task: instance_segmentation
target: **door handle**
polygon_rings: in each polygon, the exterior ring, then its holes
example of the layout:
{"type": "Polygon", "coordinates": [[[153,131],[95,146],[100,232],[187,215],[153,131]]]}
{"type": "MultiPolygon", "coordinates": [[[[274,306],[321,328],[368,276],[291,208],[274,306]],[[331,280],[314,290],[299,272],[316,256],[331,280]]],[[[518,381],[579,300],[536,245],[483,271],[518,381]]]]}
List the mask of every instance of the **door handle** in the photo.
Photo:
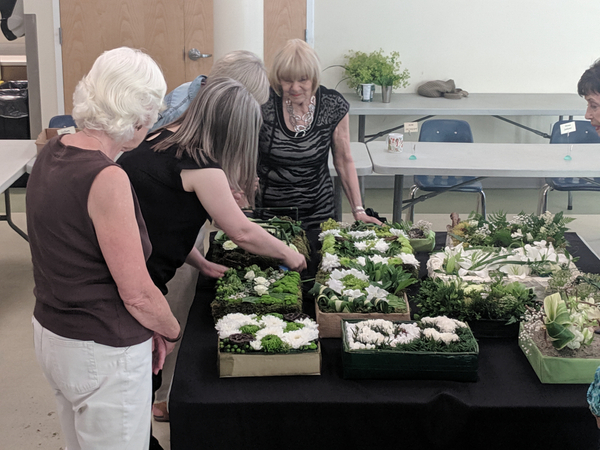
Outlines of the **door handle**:
{"type": "Polygon", "coordinates": [[[201,58],[207,58],[212,57],[212,54],[205,54],[201,52],[197,49],[193,48],[189,50],[188,55],[190,59],[195,61],[201,58]]]}

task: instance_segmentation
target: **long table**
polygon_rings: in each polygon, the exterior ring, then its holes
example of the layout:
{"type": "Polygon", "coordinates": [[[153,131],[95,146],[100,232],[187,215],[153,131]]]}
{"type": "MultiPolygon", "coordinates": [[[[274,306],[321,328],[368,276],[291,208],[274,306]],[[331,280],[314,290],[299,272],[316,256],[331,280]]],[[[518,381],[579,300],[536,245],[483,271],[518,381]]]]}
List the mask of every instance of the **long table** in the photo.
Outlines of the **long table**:
{"type": "Polygon", "coordinates": [[[358,141],[367,142],[401,127],[397,127],[369,136],[365,135],[366,116],[425,116],[410,121],[420,121],[435,116],[491,116],[525,129],[547,138],[551,137],[546,133],[535,130],[509,119],[503,116],[570,116],[581,116],[585,114],[586,104],[584,100],[576,94],[547,94],[543,93],[525,94],[498,93],[494,94],[478,93],[472,93],[468,97],[457,100],[442,98],[427,98],[414,93],[392,94],[390,103],[382,103],[377,93],[373,102],[362,102],[356,93],[345,93],[345,98],[350,104],[349,114],[358,116],[359,120],[358,135],[358,141]]]}
{"type": "MultiPolygon", "coordinates": [[[[210,312],[213,284],[201,281],[198,285],[179,352],[170,398],[171,450],[185,450],[203,448],[214,450],[225,449],[316,449],[339,450],[380,448],[441,449],[461,448],[468,449],[596,449],[600,435],[586,402],[587,385],[542,385],[514,339],[480,339],[478,381],[473,383],[425,380],[355,380],[342,378],[341,339],[322,339],[322,368],[320,376],[308,376],[219,379],[217,371],[217,338],[210,312]]],[[[577,264],[582,270],[599,272],[600,262],[576,234],[568,233],[571,254],[581,257],[577,264]]],[[[439,247],[445,240],[441,233],[437,239],[439,247]]]]}
{"type": "Polygon", "coordinates": [[[0,215],[0,220],[7,222],[12,229],[25,239],[28,239],[26,233],[14,224],[11,213],[10,192],[10,186],[26,172],[28,163],[35,158],[36,152],[35,140],[0,140],[0,193],[4,193],[5,203],[5,214],[0,215]]]}
{"type": "Polygon", "coordinates": [[[393,221],[400,221],[403,207],[402,192],[405,175],[443,175],[485,177],[600,177],[600,144],[517,144],[495,143],[433,143],[427,142],[405,143],[403,153],[390,153],[386,151],[386,143],[375,140],[367,145],[375,173],[395,175],[394,190],[393,221]],[[416,160],[409,159],[413,152],[414,145],[416,160]],[[571,160],[565,160],[565,156],[570,156],[571,160]]]}

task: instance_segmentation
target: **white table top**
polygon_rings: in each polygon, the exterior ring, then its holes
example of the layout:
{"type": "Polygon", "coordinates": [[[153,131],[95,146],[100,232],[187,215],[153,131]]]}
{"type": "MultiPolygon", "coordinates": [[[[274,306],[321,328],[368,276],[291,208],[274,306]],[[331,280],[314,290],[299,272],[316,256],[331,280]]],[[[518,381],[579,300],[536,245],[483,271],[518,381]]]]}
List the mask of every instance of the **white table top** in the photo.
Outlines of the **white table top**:
{"type": "MultiPolygon", "coordinates": [[[[373,168],[370,156],[365,143],[357,142],[351,142],[351,149],[352,155],[356,169],[357,175],[360,176],[368,175],[373,172],[373,168]]],[[[331,177],[332,176],[337,176],[337,173],[333,164],[332,158],[330,153],[328,164],[331,177]]]]}
{"type": "Polygon", "coordinates": [[[34,140],[0,140],[0,193],[4,192],[15,181],[26,172],[26,167],[29,161],[36,156],[36,146],[34,140]]]}
{"type": "Polygon", "coordinates": [[[402,154],[386,152],[386,143],[382,141],[375,141],[368,144],[368,148],[373,164],[373,172],[381,174],[414,175],[445,175],[499,177],[600,177],[600,144],[573,144],[571,153],[569,144],[531,144],[509,143],[455,143],[405,142],[402,154]],[[410,160],[413,144],[416,146],[416,160],[410,160]],[[572,156],[571,160],[563,159],[568,153],[572,156]]]}
{"type": "Polygon", "coordinates": [[[362,102],[356,93],[343,93],[350,106],[349,115],[447,115],[468,116],[480,115],[537,116],[555,116],[566,115],[581,116],[585,115],[586,101],[576,94],[479,94],[475,93],[459,100],[441,98],[430,98],[421,96],[417,94],[392,94],[391,103],[382,103],[380,92],[376,92],[373,102],[362,102]]]}

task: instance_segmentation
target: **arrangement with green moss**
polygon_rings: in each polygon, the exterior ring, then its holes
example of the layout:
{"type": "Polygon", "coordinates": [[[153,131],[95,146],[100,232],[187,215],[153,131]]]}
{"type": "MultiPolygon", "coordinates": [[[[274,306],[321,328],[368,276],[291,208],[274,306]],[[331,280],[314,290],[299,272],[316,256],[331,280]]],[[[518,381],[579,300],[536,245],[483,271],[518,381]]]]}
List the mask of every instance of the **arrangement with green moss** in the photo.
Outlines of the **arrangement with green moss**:
{"type": "Polygon", "coordinates": [[[300,283],[300,275],[294,271],[284,271],[270,267],[263,270],[257,264],[243,269],[229,269],[221,279],[217,280],[215,298],[211,304],[212,313],[215,320],[231,313],[259,314],[276,313],[297,313],[302,311],[302,299],[300,283]]]}
{"type": "Polygon", "coordinates": [[[251,353],[283,353],[316,351],[318,339],[318,326],[314,320],[310,319],[308,315],[300,313],[290,314],[268,314],[264,315],[233,313],[220,318],[215,325],[219,335],[219,348],[221,352],[242,354],[251,353]]]}
{"type": "Polygon", "coordinates": [[[402,294],[407,287],[417,282],[417,270],[419,263],[412,253],[412,249],[404,231],[389,225],[379,226],[359,222],[346,226],[331,219],[321,225],[322,232],[319,237],[322,242],[321,252],[323,256],[314,287],[309,293],[316,297],[320,312],[369,313],[406,313],[407,307],[402,294]]]}
{"type": "MultiPolygon", "coordinates": [[[[271,267],[277,268],[281,263],[277,260],[269,257],[252,254],[239,247],[223,232],[218,231],[211,245],[208,258],[214,262],[230,267],[247,267],[253,265],[258,265],[262,270],[271,267]]],[[[310,251],[310,246],[305,233],[299,221],[294,221],[287,217],[275,217],[268,220],[250,219],[262,227],[277,238],[309,259],[310,251]]]]}
{"type": "Polygon", "coordinates": [[[505,284],[501,278],[488,283],[470,283],[457,279],[450,280],[434,279],[429,278],[422,281],[420,288],[415,298],[415,302],[420,311],[420,315],[431,316],[443,315],[463,321],[469,322],[481,320],[494,320],[501,321],[508,325],[519,322],[528,308],[539,309],[541,302],[537,301],[533,289],[529,288],[518,282],[512,282],[505,284]]]}

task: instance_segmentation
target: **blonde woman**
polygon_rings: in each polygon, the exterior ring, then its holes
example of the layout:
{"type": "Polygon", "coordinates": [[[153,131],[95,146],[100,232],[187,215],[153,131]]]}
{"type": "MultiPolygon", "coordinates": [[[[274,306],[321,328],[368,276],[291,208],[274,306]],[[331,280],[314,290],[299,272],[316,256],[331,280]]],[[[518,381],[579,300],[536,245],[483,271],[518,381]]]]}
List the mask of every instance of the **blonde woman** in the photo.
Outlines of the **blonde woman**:
{"type": "Polygon", "coordinates": [[[138,146],[157,117],[167,85],[157,64],[141,51],[123,47],[103,53],[75,89],[73,116],[81,132],[52,138],[39,154],[29,180],[27,191],[27,219],[33,266],[36,302],[33,321],[36,356],[55,394],[62,431],[69,450],[85,448],[110,449],[147,449],[149,444],[152,372],[161,369],[165,356],[180,337],[180,328],[163,295],[150,278],[145,262],[152,249],[136,197],[126,174],[113,160],[121,151],[127,152],[138,146]]]}

